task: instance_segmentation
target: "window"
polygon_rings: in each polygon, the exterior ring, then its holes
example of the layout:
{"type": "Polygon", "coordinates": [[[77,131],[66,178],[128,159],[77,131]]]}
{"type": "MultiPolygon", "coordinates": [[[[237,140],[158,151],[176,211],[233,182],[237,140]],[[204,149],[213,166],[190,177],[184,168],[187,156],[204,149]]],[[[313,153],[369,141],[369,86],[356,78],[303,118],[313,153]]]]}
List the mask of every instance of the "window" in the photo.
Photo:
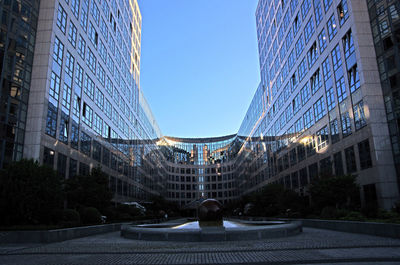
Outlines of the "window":
{"type": "Polygon", "coordinates": [[[70,21],[69,28],[68,36],[68,40],[74,48],[76,47],[77,33],[77,29],[73,23],[74,22],[70,21]]]}
{"type": "Polygon", "coordinates": [[[103,127],[103,121],[101,117],[96,113],[95,114],[94,122],[94,126],[93,128],[95,132],[99,135],[102,135],[103,130],[102,125],[103,127]]]}
{"type": "Polygon", "coordinates": [[[330,87],[326,89],[326,95],[327,99],[328,111],[332,110],[336,105],[335,98],[334,94],[333,87],[330,87]]]}
{"type": "Polygon", "coordinates": [[[71,106],[71,87],[66,83],[64,83],[64,88],[62,101],[62,105],[65,109],[69,111],[71,106]]]}
{"type": "Polygon", "coordinates": [[[84,101],[83,105],[82,120],[87,126],[92,127],[93,116],[93,112],[92,108],[90,108],[84,101]]]}
{"type": "Polygon", "coordinates": [[[299,30],[301,26],[301,20],[300,20],[298,15],[297,15],[294,20],[293,25],[293,35],[295,36],[299,30]]]}
{"type": "Polygon", "coordinates": [[[355,157],[354,147],[352,146],[350,147],[345,149],[345,156],[346,162],[347,174],[349,174],[357,171],[357,169],[355,157]]]}
{"type": "Polygon", "coordinates": [[[69,170],[69,178],[75,177],[77,174],[77,160],[75,160],[71,158],[70,157],[69,170]]]}
{"type": "Polygon", "coordinates": [[[311,68],[314,64],[318,58],[318,51],[316,42],[315,41],[309,50],[307,54],[308,58],[309,67],[311,70],[311,68]]]}
{"type": "Polygon", "coordinates": [[[96,88],[96,98],[95,96],[96,105],[102,110],[103,110],[104,102],[104,97],[103,93],[98,89],[100,88],[96,88]]]}
{"type": "Polygon", "coordinates": [[[83,82],[83,68],[78,64],[80,63],[77,63],[76,68],[75,77],[75,81],[79,88],[82,88],[83,82]]]}
{"type": "Polygon", "coordinates": [[[56,37],[55,36],[54,47],[53,54],[53,58],[54,62],[55,62],[61,67],[63,62],[63,58],[64,46],[60,40],[56,37]]]}
{"type": "Polygon", "coordinates": [[[318,91],[322,84],[321,85],[321,81],[320,72],[319,67],[314,74],[312,76],[310,80],[311,87],[311,91],[313,95],[318,91]]]}
{"type": "MultiPolygon", "coordinates": [[[[81,141],[80,149],[82,153],[88,155],[86,156],[90,156],[91,148],[91,137],[87,134],[83,132],[81,134],[81,141]]],[[[85,165],[84,168],[88,168],[86,170],[82,170],[82,171],[86,171],[81,173],[87,173],[88,174],[89,169],[87,165],[85,165]]],[[[80,172],[81,170],[81,168],[83,163],[80,163],[80,172]]]]}
{"type": "Polygon", "coordinates": [[[327,82],[327,80],[331,77],[331,73],[329,59],[328,57],[323,61],[322,66],[322,68],[324,77],[324,81],[327,82]]]}
{"type": "Polygon", "coordinates": [[[354,65],[349,71],[348,69],[348,74],[350,90],[351,93],[355,92],[359,87],[360,89],[360,83],[358,70],[357,65],[354,65]]]}
{"type": "Polygon", "coordinates": [[[61,117],[59,127],[59,140],[65,144],[68,144],[68,134],[69,126],[68,128],[69,120],[69,116],[62,111],[61,113],[61,117]]]}
{"type": "Polygon", "coordinates": [[[106,100],[105,107],[105,113],[107,117],[111,119],[112,117],[112,106],[110,102],[108,102],[110,101],[106,99],[105,102],[106,100]]]}
{"type": "Polygon", "coordinates": [[[333,65],[333,70],[336,71],[342,64],[340,50],[340,46],[338,45],[336,45],[334,49],[333,49],[331,53],[333,65]]]}
{"type": "Polygon", "coordinates": [[[93,18],[97,25],[99,25],[99,22],[100,12],[96,4],[95,5],[95,1],[90,2],[92,3],[90,10],[91,10],[91,14],[93,18]]]}
{"type": "Polygon", "coordinates": [[[319,151],[327,146],[328,146],[329,142],[329,136],[328,127],[326,126],[316,132],[317,138],[317,145],[319,151]]]}
{"type": "Polygon", "coordinates": [[[75,149],[78,149],[79,133],[79,126],[73,121],[72,120],[71,129],[71,134],[70,139],[71,143],[71,147],[75,149]]]}
{"type": "Polygon", "coordinates": [[[113,95],[113,84],[110,78],[107,75],[106,82],[106,90],[109,95],[113,95]]]}
{"type": "Polygon", "coordinates": [[[295,129],[297,134],[301,134],[302,133],[304,128],[303,125],[303,120],[301,116],[296,122],[295,125],[295,129]]]}
{"type": "Polygon", "coordinates": [[[295,46],[296,52],[296,57],[300,57],[301,54],[304,49],[304,42],[303,37],[304,36],[300,35],[298,41],[297,41],[295,46]]]}
{"type": "Polygon", "coordinates": [[[369,140],[367,139],[359,143],[358,144],[358,149],[359,153],[360,165],[361,169],[364,169],[372,167],[372,162],[370,150],[369,140]]]}
{"type": "Polygon", "coordinates": [[[302,105],[304,106],[308,101],[311,97],[310,91],[308,83],[306,83],[306,85],[301,89],[300,94],[301,92],[302,105]]]}
{"type": "Polygon", "coordinates": [[[72,79],[73,77],[74,67],[74,63],[75,59],[74,58],[70,53],[68,50],[66,56],[65,70],[66,74],[72,79]]]}
{"type": "Polygon", "coordinates": [[[305,27],[304,32],[305,43],[307,44],[308,42],[311,38],[315,31],[313,19],[311,16],[305,27]]]}
{"type": "Polygon", "coordinates": [[[46,126],[45,130],[46,134],[50,136],[55,138],[56,137],[57,123],[57,116],[58,108],[55,106],[50,102],[49,102],[48,106],[48,110],[46,122],[46,126]]]}
{"type": "Polygon", "coordinates": [[[57,25],[61,31],[65,34],[66,33],[67,15],[67,14],[64,9],[61,5],[60,3],[58,7],[57,20],[57,25]]]}
{"type": "Polygon", "coordinates": [[[349,17],[347,4],[347,0],[341,0],[341,1],[337,7],[337,9],[339,21],[340,26],[342,26],[348,18],[349,17]]]}
{"type": "Polygon", "coordinates": [[[99,48],[99,52],[100,56],[104,63],[107,63],[107,52],[106,47],[102,41],[100,41],[99,48]]]}
{"type": "Polygon", "coordinates": [[[358,130],[365,126],[366,124],[366,120],[364,110],[363,102],[361,99],[361,101],[354,105],[353,107],[354,119],[355,125],[355,129],[358,130]]]}
{"type": "Polygon", "coordinates": [[[78,18],[79,16],[79,8],[80,0],[71,0],[71,9],[75,17],[78,18]]]}
{"type": "Polygon", "coordinates": [[[314,0],[314,8],[316,24],[318,26],[322,20],[323,19],[323,15],[322,10],[321,0],[314,0]]]}
{"type": "Polygon", "coordinates": [[[304,19],[308,13],[308,12],[311,8],[311,0],[304,0],[302,4],[301,3],[301,8],[302,18],[304,19]]]}
{"type": "Polygon", "coordinates": [[[314,123],[313,113],[312,112],[312,108],[309,108],[304,114],[303,116],[304,120],[304,128],[307,129],[311,127],[314,123]]]}
{"type": "Polygon", "coordinates": [[[49,96],[55,100],[58,104],[59,95],[60,91],[60,77],[56,74],[53,72],[52,71],[51,75],[49,91],[49,96]]]}
{"type": "Polygon", "coordinates": [[[322,97],[320,98],[319,98],[313,106],[314,108],[314,112],[315,120],[316,122],[320,120],[324,115],[325,117],[326,112],[324,98],[322,97]]]}
{"type": "Polygon", "coordinates": [[[340,103],[347,98],[346,88],[344,80],[344,79],[343,75],[336,83],[336,85],[337,95],[339,103],[340,103]]]}
{"type": "Polygon", "coordinates": [[[342,156],[341,152],[336,152],[333,157],[334,163],[335,175],[338,176],[344,175],[343,164],[342,156]]]}
{"type": "Polygon", "coordinates": [[[101,150],[102,148],[100,143],[94,140],[93,141],[93,148],[92,155],[93,159],[99,162],[101,162],[101,150]]]}
{"type": "Polygon", "coordinates": [[[301,102],[301,95],[302,94],[298,93],[295,98],[294,97],[292,104],[293,102],[293,112],[296,113],[300,110],[302,105],[301,102]]]}
{"type": "Polygon", "coordinates": [[[305,144],[306,149],[307,157],[310,157],[315,154],[316,150],[316,146],[314,137],[312,136],[308,136],[310,137],[306,137],[305,144]]]}
{"type": "Polygon", "coordinates": [[[106,42],[108,39],[108,28],[106,22],[102,19],[101,18],[100,30],[106,42]]]}
{"type": "Polygon", "coordinates": [[[94,46],[96,48],[97,48],[98,42],[98,34],[91,22],[90,21],[89,26],[88,36],[90,40],[94,46]]]}
{"type": "Polygon", "coordinates": [[[88,1],[83,0],[81,10],[80,24],[86,33],[87,27],[88,11],[88,1]]]}
{"type": "Polygon", "coordinates": [[[335,119],[334,120],[330,122],[331,139],[332,143],[334,143],[338,142],[340,138],[339,139],[339,134],[338,121],[339,120],[335,119]]]}
{"type": "Polygon", "coordinates": [[[334,38],[337,33],[337,26],[336,24],[334,15],[332,15],[329,19],[327,23],[327,26],[329,38],[330,41],[334,38]]]}
{"type": "Polygon", "coordinates": [[[74,94],[73,109],[73,115],[75,115],[79,120],[80,114],[80,110],[81,98],[76,94],[74,94]]]}
{"type": "Polygon", "coordinates": [[[105,73],[104,69],[99,65],[101,64],[99,64],[97,72],[97,78],[103,87],[105,84],[105,73]]]}
{"type": "Polygon", "coordinates": [[[85,57],[85,51],[86,43],[82,36],[80,35],[79,34],[78,45],[78,53],[81,57],[83,60],[85,57]]]}
{"type": "Polygon", "coordinates": [[[92,52],[90,48],[88,50],[88,54],[87,61],[86,61],[88,65],[90,70],[95,74],[96,72],[96,58],[93,52],[92,52]]]}
{"type": "Polygon", "coordinates": [[[329,8],[332,4],[332,0],[324,0],[324,4],[325,14],[327,12],[329,8]]]}
{"type": "Polygon", "coordinates": [[[320,50],[321,55],[326,48],[327,46],[327,41],[325,29],[323,28],[319,35],[318,34],[318,39],[320,50]]]}
{"type": "Polygon", "coordinates": [[[85,94],[93,100],[94,98],[95,85],[94,83],[88,75],[86,73],[85,78],[84,90],[85,94]]]}
{"type": "Polygon", "coordinates": [[[351,30],[349,31],[348,31],[342,39],[344,52],[346,60],[355,50],[354,45],[354,43],[351,30]]]}
{"type": "Polygon", "coordinates": [[[346,112],[341,115],[342,133],[343,137],[345,137],[351,134],[352,132],[351,127],[351,123],[349,115],[349,112],[346,112]]]}
{"type": "Polygon", "coordinates": [[[299,77],[299,81],[301,81],[307,73],[308,71],[306,58],[302,58],[304,59],[300,62],[298,69],[299,77]]]}

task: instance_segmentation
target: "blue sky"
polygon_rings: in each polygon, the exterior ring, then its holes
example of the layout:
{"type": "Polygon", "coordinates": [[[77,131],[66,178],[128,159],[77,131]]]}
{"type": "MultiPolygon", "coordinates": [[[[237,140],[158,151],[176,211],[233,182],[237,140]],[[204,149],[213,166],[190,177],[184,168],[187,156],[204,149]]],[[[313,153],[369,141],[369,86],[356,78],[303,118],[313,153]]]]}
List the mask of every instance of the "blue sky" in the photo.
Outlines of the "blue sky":
{"type": "Polygon", "coordinates": [[[210,137],[231,134],[237,132],[257,87],[260,81],[255,16],[255,12],[258,0],[139,0],[142,17],[141,87],[163,134],[178,137],[210,137]]]}

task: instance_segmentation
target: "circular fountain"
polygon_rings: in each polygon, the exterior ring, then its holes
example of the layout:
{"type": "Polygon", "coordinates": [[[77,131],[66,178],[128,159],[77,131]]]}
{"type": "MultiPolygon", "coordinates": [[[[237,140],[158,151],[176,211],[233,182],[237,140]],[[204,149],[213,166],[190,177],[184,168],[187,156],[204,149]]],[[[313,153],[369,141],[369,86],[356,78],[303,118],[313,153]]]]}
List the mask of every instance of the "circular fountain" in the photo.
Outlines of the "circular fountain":
{"type": "Polygon", "coordinates": [[[222,213],[222,206],[219,201],[212,199],[208,199],[199,204],[198,211],[199,221],[189,220],[178,220],[175,222],[169,222],[157,224],[133,225],[123,225],[121,229],[121,236],[127,238],[139,240],[162,241],[184,241],[189,242],[212,241],[230,241],[253,240],[290,236],[298,234],[302,232],[302,224],[298,221],[247,221],[231,219],[223,220],[222,213]]]}

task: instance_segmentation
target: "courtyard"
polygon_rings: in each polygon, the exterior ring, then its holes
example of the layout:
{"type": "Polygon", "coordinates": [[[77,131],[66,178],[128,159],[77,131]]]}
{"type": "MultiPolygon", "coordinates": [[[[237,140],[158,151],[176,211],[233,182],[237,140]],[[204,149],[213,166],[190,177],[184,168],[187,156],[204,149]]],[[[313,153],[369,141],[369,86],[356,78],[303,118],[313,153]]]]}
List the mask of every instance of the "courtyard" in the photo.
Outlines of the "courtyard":
{"type": "Polygon", "coordinates": [[[310,228],[303,228],[303,233],[291,237],[252,241],[228,242],[164,242],[131,240],[120,237],[120,232],[115,232],[48,244],[0,244],[0,264],[151,264],[400,264],[400,239],[396,239],[310,228]]]}

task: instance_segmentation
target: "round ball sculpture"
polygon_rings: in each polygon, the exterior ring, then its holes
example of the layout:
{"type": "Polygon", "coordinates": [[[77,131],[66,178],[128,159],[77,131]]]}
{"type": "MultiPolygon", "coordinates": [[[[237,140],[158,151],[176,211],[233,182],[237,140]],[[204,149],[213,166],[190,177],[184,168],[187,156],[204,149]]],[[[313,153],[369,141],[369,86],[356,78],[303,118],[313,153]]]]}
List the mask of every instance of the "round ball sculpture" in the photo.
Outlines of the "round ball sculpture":
{"type": "Polygon", "coordinates": [[[222,226],[223,221],[222,210],[222,205],[218,200],[212,199],[208,199],[206,200],[205,200],[200,204],[198,208],[198,212],[199,222],[200,226],[222,226]]]}

